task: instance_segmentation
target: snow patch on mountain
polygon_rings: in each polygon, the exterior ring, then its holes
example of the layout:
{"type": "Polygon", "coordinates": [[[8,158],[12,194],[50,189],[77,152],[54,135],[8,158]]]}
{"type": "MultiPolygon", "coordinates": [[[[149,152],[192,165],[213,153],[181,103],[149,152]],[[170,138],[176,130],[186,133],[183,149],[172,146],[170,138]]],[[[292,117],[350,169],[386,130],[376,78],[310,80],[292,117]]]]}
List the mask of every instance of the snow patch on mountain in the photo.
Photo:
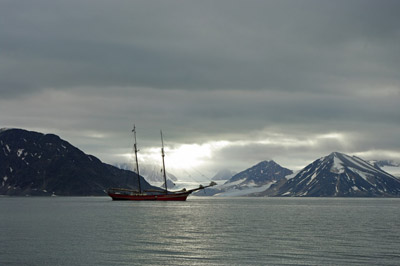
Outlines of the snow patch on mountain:
{"type": "Polygon", "coordinates": [[[308,184],[312,183],[312,181],[316,178],[317,174],[318,173],[314,173],[311,177],[312,178],[308,181],[307,185],[310,185],[308,184]]]}
{"type": "Polygon", "coordinates": [[[221,193],[218,193],[213,196],[220,197],[232,197],[245,196],[250,194],[257,193],[267,190],[271,185],[275,183],[276,182],[271,182],[271,183],[261,186],[250,186],[246,188],[243,188],[239,189],[234,187],[227,190],[221,193]]]}
{"type": "Polygon", "coordinates": [[[280,180],[293,173],[293,171],[282,167],[278,164],[272,160],[270,161],[263,161],[233,176],[228,180],[224,183],[211,188],[206,189],[203,193],[199,192],[195,195],[220,196],[241,196],[258,193],[263,191],[270,187],[271,185],[280,180]]]}
{"type": "Polygon", "coordinates": [[[384,171],[399,178],[400,178],[400,162],[392,160],[373,160],[368,162],[371,164],[377,167],[378,167],[384,171]]]}
{"type": "MultiPolygon", "coordinates": [[[[339,174],[344,173],[344,168],[343,163],[338,157],[334,157],[333,165],[332,166],[330,171],[333,173],[335,173],[339,174]]],[[[316,173],[315,174],[316,176],[316,173]]]]}
{"type": "Polygon", "coordinates": [[[386,172],[355,156],[350,156],[342,153],[334,152],[327,156],[317,160],[307,166],[294,177],[266,192],[262,195],[275,196],[294,196],[331,197],[335,196],[348,197],[356,196],[360,197],[365,196],[371,197],[394,196],[400,196],[400,180],[386,172]]]}
{"type": "Polygon", "coordinates": [[[389,173],[394,176],[398,177],[400,180],[400,167],[394,166],[384,166],[386,167],[381,167],[382,170],[389,173]]]}
{"type": "Polygon", "coordinates": [[[18,149],[17,154],[18,158],[19,156],[20,158],[23,153],[24,149],[18,149]]]}
{"type": "Polygon", "coordinates": [[[297,171],[292,173],[292,174],[286,176],[284,177],[288,180],[293,178],[298,174],[300,170],[297,171]]]}

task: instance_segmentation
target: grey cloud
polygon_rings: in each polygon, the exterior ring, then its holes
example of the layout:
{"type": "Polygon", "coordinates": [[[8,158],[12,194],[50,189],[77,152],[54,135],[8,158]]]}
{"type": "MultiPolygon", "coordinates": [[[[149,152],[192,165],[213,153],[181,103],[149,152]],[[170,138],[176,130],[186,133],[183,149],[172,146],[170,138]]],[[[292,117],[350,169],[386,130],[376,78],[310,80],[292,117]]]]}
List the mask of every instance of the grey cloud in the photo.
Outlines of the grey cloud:
{"type": "Polygon", "coordinates": [[[308,158],[321,155],[336,148],[355,153],[372,149],[399,150],[399,118],[400,82],[398,72],[400,66],[399,1],[313,1],[57,1],[40,0],[36,1],[3,1],[0,6],[0,119],[5,125],[50,130],[85,148],[91,153],[104,155],[109,160],[108,151],[121,150],[126,146],[131,124],[136,122],[141,130],[143,147],[158,143],[158,129],[163,129],[171,146],[181,143],[205,143],[211,140],[245,140],[264,130],[290,135],[295,139],[336,132],[352,137],[347,146],[329,139],[315,147],[282,149],[280,145],[236,147],[221,151],[220,158],[240,159],[232,155],[244,156],[248,162],[275,156],[287,156],[294,160],[301,155],[308,158]],[[80,138],[76,132],[100,132],[105,136],[98,138],[89,136],[80,138]],[[127,135],[120,132],[126,129],[127,135]]]}
{"type": "MultiPolygon", "coordinates": [[[[398,68],[399,48],[389,43],[399,41],[398,32],[399,21],[394,10],[400,5],[395,1],[347,1],[343,2],[319,1],[252,1],[248,3],[232,1],[228,5],[223,1],[211,1],[193,2],[189,1],[155,2],[151,4],[143,1],[91,2],[78,2],[28,1],[24,2],[5,2],[2,16],[3,24],[2,59],[15,60],[14,68],[3,67],[3,84],[20,85],[23,90],[29,83],[33,89],[74,87],[83,85],[100,87],[115,86],[144,86],[158,88],[201,89],[256,89],[313,90],[330,89],[320,77],[331,76],[333,81],[343,79],[356,80],[370,75],[383,81],[373,66],[366,70],[359,63],[398,68]]],[[[388,70],[383,74],[393,80],[395,72],[388,70]]]]}

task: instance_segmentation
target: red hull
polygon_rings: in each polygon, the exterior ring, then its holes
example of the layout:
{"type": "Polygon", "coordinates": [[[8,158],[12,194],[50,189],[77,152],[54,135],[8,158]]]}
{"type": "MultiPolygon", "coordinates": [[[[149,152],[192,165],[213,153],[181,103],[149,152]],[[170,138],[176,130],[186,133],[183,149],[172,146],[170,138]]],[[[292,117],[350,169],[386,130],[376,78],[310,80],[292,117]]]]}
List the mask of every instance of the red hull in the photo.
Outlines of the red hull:
{"type": "Polygon", "coordinates": [[[114,200],[125,200],[142,201],[146,201],[144,200],[151,201],[185,201],[188,196],[190,192],[179,193],[169,194],[149,195],[144,194],[128,195],[127,194],[111,193],[111,192],[107,194],[114,200]]]}
{"type": "Polygon", "coordinates": [[[168,191],[166,194],[165,191],[160,190],[152,191],[146,191],[143,193],[139,193],[139,191],[130,189],[120,188],[110,188],[108,191],[108,195],[114,200],[122,200],[145,201],[185,201],[186,199],[192,192],[200,190],[216,185],[216,182],[212,182],[207,186],[200,186],[197,188],[189,190],[184,189],[180,191],[168,191]]]}

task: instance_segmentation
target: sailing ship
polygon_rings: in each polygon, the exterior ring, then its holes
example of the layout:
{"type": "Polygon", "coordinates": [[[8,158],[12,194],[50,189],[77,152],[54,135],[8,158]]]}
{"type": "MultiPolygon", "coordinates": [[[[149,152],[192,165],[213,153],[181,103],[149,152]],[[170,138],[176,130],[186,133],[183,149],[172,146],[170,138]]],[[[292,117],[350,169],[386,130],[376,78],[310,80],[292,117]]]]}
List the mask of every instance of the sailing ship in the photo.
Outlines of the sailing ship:
{"type": "Polygon", "coordinates": [[[164,143],[163,138],[162,131],[160,131],[161,137],[161,142],[162,146],[161,148],[162,164],[163,168],[162,168],[164,183],[164,189],[143,190],[140,181],[139,166],[137,154],[138,153],[136,137],[136,130],[135,124],[132,131],[134,134],[134,148],[136,168],[136,172],[138,180],[138,190],[134,190],[125,188],[110,188],[108,191],[108,195],[114,200],[131,200],[138,201],[147,200],[170,201],[185,201],[189,195],[195,191],[201,190],[213,186],[217,184],[215,182],[211,182],[209,185],[205,186],[200,185],[198,188],[191,189],[189,190],[183,189],[179,191],[169,191],[167,187],[167,180],[165,168],[165,162],[164,143]]]}

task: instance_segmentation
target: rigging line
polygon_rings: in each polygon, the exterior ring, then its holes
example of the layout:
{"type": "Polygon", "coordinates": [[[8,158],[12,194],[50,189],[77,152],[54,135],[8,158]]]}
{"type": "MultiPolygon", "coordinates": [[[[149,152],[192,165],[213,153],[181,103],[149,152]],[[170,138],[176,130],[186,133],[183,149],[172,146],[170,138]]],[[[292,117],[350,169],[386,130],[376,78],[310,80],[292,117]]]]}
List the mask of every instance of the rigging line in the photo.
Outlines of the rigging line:
{"type": "MultiPolygon", "coordinates": [[[[183,170],[187,173],[188,173],[190,178],[194,181],[198,183],[202,183],[202,181],[205,181],[203,180],[199,180],[197,177],[196,179],[194,174],[193,176],[192,174],[187,171],[189,170],[183,170]]],[[[191,167],[188,168],[191,168],[192,171],[196,172],[198,172],[196,173],[201,175],[201,173],[195,169],[191,167]]]]}
{"type": "MultiPolygon", "coordinates": [[[[190,168],[196,172],[201,176],[204,177],[210,181],[212,180],[206,176],[198,170],[192,167],[188,167],[190,168]]],[[[200,183],[202,182],[200,181],[195,179],[187,170],[183,169],[182,168],[183,172],[184,172],[189,175],[189,177],[195,181],[195,182],[200,183]]],[[[161,134],[162,145],[163,149],[162,147],[162,153],[164,153],[164,145],[165,143],[163,139],[162,133],[160,130],[161,134]]],[[[163,160],[163,162],[163,166],[165,174],[164,172],[163,175],[165,176],[167,172],[165,169],[164,162],[163,160]]],[[[161,170],[163,170],[162,168],[161,170]]]]}
{"type": "Polygon", "coordinates": [[[193,169],[191,170],[193,170],[199,174],[200,174],[200,176],[204,177],[210,181],[212,180],[209,178],[197,169],[192,166],[193,167],[189,167],[193,169]]]}
{"type": "MultiPolygon", "coordinates": [[[[195,183],[199,184],[203,183],[198,180],[195,179],[197,178],[194,178],[192,174],[185,169],[181,169],[180,171],[181,171],[185,174],[187,174],[185,175],[191,179],[191,180],[197,182],[195,183]]],[[[178,180],[179,182],[179,179],[178,180]]]]}
{"type": "Polygon", "coordinates": [[[189,173],[186,169],[182,169],[183,172],[187,174],[188,178],[189,177],[194,181],[198,183],[200,182],[194,178],[191,173],[189,173]]]}

